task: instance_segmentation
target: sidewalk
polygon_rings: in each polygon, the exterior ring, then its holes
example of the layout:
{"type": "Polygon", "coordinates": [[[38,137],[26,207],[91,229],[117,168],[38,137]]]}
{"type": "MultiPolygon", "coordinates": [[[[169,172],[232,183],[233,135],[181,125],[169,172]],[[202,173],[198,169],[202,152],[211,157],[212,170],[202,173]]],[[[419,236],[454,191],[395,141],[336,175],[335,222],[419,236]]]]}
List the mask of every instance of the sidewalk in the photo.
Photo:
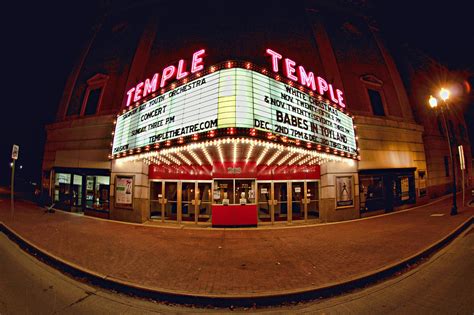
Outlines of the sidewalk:
{"type": "Polygon", "coordinates": [[[433,204],[402,212],[341,223],[276,229],[179,229],[145,225],[126,224],[60,212],[45,214],[43,209],[26,202],[17,201],[13,219],[11,215],[9,199],[0,199],[0,223],[34,246],[76,267],[108,279],[132,284],[165,293],[196,296],[230,298],[279,295],[311,290],[355,279],[403,261],[435,244],[450,234],[474,215],[474,208],[460,208],[457,216],[449,216],[451,199],[446,198],[433,204]],[[431,216],[431,214],[445,214],[442,216],[431,216]]]}

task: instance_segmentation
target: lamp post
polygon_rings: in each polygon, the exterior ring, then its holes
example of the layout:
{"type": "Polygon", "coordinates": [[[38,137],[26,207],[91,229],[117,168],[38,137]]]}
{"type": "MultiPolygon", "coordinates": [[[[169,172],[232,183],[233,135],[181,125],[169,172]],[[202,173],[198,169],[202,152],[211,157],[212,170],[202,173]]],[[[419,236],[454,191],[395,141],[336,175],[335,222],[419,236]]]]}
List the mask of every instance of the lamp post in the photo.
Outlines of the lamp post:
{"type": "MultiPolygon", "coordinates": [[[[448,143],[450,157],[452,164],[453,183],[452,186],[452,206],[450,214],[453,215],[457,215],[456,192],[456,183],[455,164],[454,157],[452,151],[452,147],[453,137],[451,137],[447,124],[444,112],[444,107],[449,110],[447,102],[450,93],[448,89],[442,88],[439,94],[440,98],[443,100],[444,106],[440,106],[441,115],[443,120],[443,122],[446,132],[448,143]]],[[[432,108],[436,108],[438,105],[437,99],[431,95],[429,99],[429,104],[432,108]]]]}

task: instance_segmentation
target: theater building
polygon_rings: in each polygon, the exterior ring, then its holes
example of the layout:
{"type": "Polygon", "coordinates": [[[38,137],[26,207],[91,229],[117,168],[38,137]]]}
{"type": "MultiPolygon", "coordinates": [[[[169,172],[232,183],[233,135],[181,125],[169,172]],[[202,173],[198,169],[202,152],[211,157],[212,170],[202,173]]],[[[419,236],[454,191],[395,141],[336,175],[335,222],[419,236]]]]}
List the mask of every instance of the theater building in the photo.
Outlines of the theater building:
{"type": "Polygon", "coordinates": [[[177,12],[174,6],[162,1],[126,1],[120,5],[111,7],[94,29],[66,83],[55,122],[48,125],[43,165],[43,188],[58,208],[116,220],[135,222],[155,221],[173,224],[193,224],[207,226],[253,226],[341,221],[404,208],[428,202],[430,196],[430,168],[425,127],[429,122],[417,119],[397,66],[379,33],[363,16],[363,9],[352,4],[304,1],[293,4],[243,6],[232,11],[203,4],[177,12]]]}

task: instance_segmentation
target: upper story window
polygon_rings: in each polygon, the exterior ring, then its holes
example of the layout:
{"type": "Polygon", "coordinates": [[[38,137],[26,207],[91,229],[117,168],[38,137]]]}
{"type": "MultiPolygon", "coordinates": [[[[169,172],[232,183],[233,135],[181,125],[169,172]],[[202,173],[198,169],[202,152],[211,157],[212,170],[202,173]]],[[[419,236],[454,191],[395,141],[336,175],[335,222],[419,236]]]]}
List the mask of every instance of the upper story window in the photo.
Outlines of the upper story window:
{"type": "Polygon", "coordinates": [[[437,118],[437,122],[439,134],[444,136],[444,128],[442,124],[441,120],[438,116],[437,118]]]}
{"type": "Polygon", "coordinates": [[[386,116],[386,111],[384,105],[382,94],[383,85],[383,81],[378,78],[372,74],[367,74],[360,77],[360,80],[365,84],[367,88],[368,96],[373,114],[377,116],[386,116]]]}
{"type": "Polygon", "coordinates": [[[368,91],[369,96],[372,109],[374,115],[379,116],[385,116],[385,112],[381,95],[379,91],[375,90],[369,88],[368,91]]]}
{"type": "Polygon", "coordinates": [[[82,103],[80,115],[82,116],[93,115],[97,113],[100,109],[105,87],[109,77],[106,75],[101,74],[97,74],[91,78],[87,82],[87,86],[82,103]]]}
{"type": "Polygon", "coordinates": [[[449,177],[450,176],[449,169],[449,158],[448,156],[444,156],[444,163],[445,173],[445,177],[449,177]]]}
{"type": "Polygon", "coordinates": [[[466,140],[466,129],[464,125],[463,124],[459,124],[459,126],[460,136],[462,140],[466,140]]]}

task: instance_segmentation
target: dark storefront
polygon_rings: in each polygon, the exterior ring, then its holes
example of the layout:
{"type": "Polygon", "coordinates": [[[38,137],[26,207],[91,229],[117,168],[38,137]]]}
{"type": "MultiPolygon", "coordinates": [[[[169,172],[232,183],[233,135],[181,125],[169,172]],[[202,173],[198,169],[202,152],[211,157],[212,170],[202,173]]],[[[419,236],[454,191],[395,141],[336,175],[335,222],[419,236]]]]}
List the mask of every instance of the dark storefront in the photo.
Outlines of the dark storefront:
{"type": "Polygon", "coordinates": [[[389,169],[363,170],[359,171],[360,203],[360,212],[367,212],[381,210],[390,211],[407,204],[414,204],[416,201],[414,168],[405,168],[403,169],[389,169]]]}
{"type": "Polygon", "coordinates": [[[103,217],[108,217],[109,205],[110,179],[110,171],[101,169],[62,168],[55,168],[52,179],[54,181],[53,200],[57,208],[73,212],[83,212],[91,215],[103,217]]]}

